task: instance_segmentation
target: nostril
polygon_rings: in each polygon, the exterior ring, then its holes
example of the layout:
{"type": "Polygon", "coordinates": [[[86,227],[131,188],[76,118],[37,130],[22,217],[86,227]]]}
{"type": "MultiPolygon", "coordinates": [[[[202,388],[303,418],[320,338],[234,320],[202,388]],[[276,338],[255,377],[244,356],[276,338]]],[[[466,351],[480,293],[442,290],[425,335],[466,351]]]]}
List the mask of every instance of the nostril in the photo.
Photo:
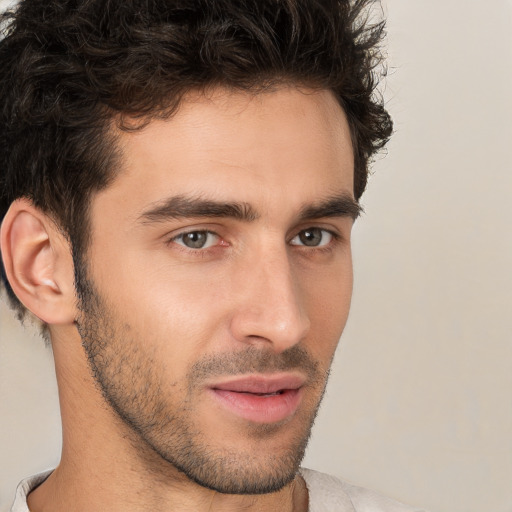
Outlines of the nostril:
{"type": "Polygon", "coordinates": [[[273,350],[281,351],[301,341],[309,330],[310,322],[304,304],[304,298],[293,274],[286,251],[281,255],[271,250],[258,253],[254,260],[249,273],[245,267],[243,274],[239,276],[241,280],[241,295],[237,299],[236,310],[232,311],[231,327],[234,338],[245,343],[253,345],[268,344],[274,345],[273,350]]]}

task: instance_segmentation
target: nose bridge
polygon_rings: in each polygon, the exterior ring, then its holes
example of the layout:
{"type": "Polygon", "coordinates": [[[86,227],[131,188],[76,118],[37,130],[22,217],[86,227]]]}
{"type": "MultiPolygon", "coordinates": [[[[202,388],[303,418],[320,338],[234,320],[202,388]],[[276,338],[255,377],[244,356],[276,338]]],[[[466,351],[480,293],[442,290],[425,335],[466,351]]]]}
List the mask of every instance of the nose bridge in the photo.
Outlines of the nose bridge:
{"type": "Polygon", "coordinates": [[[303,299],[303,294],[299,283],[291,265],[286,245],[269,243],[261,246],[252,256],[250,266],[245,268],[245,275],[242,281],[244,291],[233,320],[233,328],[235,337],[240,340],[251,343],[255,343],[261,340],[272,344],[275,351],[282,351],[294,345],[304,338],[310,326],[309,320],[303,299]]]}

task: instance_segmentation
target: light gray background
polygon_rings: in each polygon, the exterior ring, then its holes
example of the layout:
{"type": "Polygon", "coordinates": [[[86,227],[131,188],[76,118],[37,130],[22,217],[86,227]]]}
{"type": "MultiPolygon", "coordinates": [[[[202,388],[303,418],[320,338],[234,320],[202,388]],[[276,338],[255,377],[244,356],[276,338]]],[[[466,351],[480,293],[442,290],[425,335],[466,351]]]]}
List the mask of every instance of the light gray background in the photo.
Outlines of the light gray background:
{"type": "MultiPolygon", "coordinates": [[[[385,93],[397,128],[386,158],[378,160],[363,202],[367,214],[356,223],[354,235],[355,289],[351,315],[338,352],[326,398],[306,458],[306,464],[436,512],[512,512],[512,314],[512,232],[510,149],[512,141],[512,4],[510,0],[386,0],[390,74],[385,93]]],[[[60,428],[51,354],[36,336],[20,327],[4,305],[0,306],[0,511],[5,511],[19,479],[58,463],[60,428]]]]}

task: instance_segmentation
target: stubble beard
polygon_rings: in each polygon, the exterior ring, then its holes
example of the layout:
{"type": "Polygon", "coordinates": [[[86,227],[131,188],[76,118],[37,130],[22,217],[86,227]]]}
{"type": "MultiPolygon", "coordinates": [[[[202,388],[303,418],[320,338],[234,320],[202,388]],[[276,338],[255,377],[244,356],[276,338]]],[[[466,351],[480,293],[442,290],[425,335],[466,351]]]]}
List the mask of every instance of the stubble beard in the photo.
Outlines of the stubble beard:
{"type": "Polygon", "coordinates": [[[322,372],[306,350],[296,345],[278,355],[249,347],[242,352],[210,356],[197,362],[189,371],[185,382],[174,382],[163,391],[161,376],[165,375],[165,363],[135,339],[131,338],[129,326],[121,326],[113,311],[95,290],[93,283],[82,275],[77,288],[81,313],[77,325],[92,375],[106,402],[131,433],[131,443],[148,470],[158,478],[165,480],[169,464],[191,480],[204,487],[226,494],[264,494],[280,490],[295,478],[300,466],[327,381],[328,371],[322,372]],[[243,451],[212,445],[207,432],[202,432],[194,421],[196,414],[193,407],[194,398],[206,378],[219,375],[292,370],[299,369],[308,376],[308,387],[315,389],[299,412],[301,418],[295,418],[294,432],[286,447],[278,452],[264,454],[250,449],[251,440],[271,439],[281,434],[288,425],[249,425],[246,433],[249,450],[243,451]],[[172,401],[173,394],[186,397],[178,403],[172,401]]]}

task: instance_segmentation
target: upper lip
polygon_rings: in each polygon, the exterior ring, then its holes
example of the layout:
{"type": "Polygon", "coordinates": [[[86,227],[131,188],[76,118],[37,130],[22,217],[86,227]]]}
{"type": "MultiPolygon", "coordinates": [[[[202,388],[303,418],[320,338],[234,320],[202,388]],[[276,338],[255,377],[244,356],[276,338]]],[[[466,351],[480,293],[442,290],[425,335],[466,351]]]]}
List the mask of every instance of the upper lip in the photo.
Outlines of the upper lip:
{"type": "Polygon", "coordinates": [[[268,375],[259,374],[257,375],[246,375],[232,378],[221,382],[215,383],[209,386],[212,389],[244,393],[255,393],[262,394],[273,393],[284,390],[292,390],[301,388],[305,382],[305,377],[295,374],[290,374],[268,375]]]}

